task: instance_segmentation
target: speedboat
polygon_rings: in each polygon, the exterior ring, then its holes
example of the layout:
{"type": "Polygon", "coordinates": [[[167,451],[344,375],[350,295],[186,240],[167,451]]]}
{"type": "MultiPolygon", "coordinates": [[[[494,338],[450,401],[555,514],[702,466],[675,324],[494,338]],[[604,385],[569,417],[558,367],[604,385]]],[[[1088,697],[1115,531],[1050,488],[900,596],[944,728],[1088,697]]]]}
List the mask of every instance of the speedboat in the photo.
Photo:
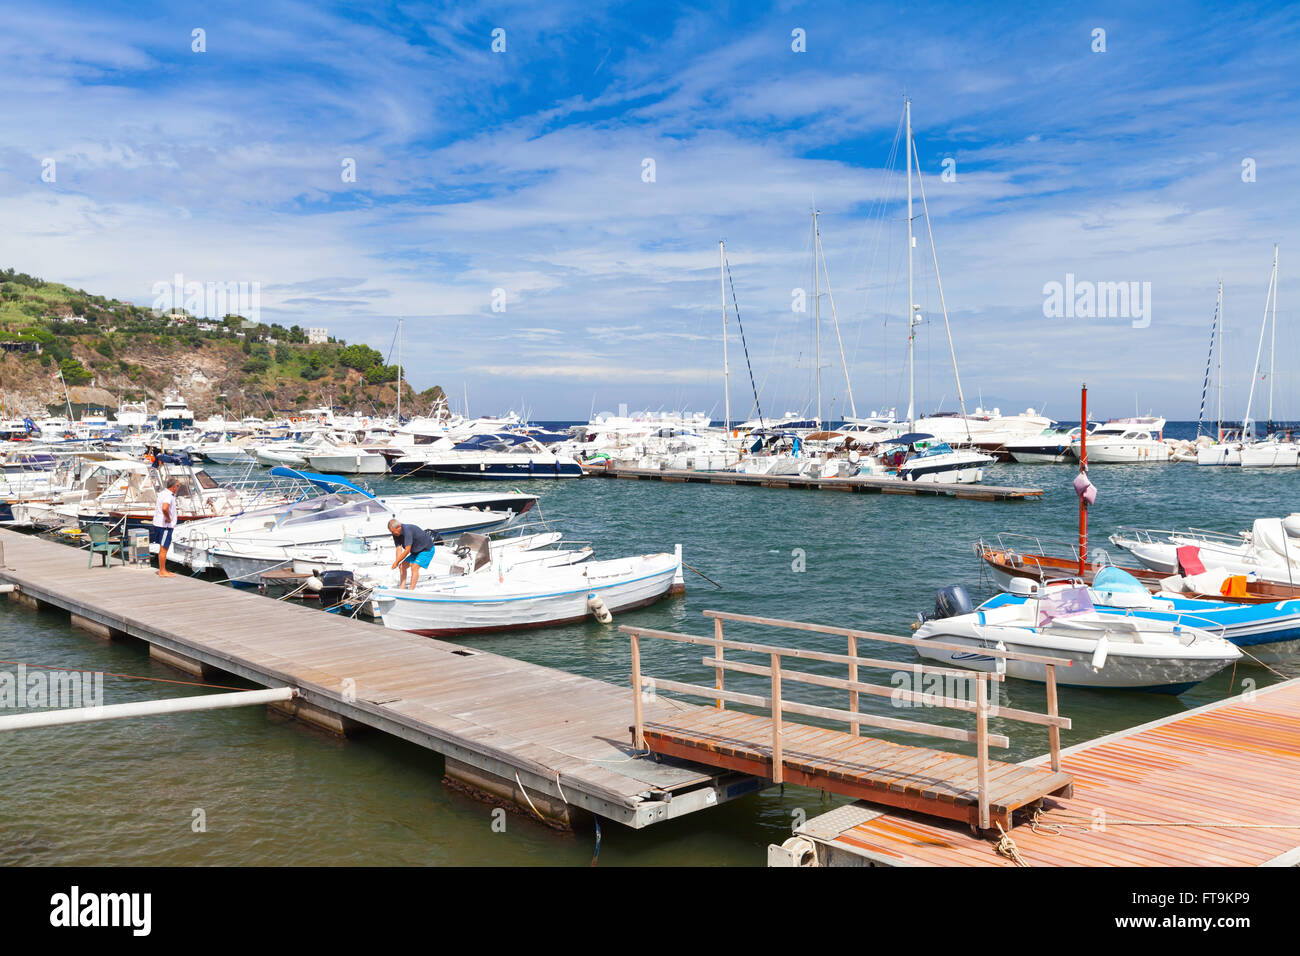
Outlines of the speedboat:
{"type": "Polygon", "coordinates": [[[995,460],[992,456],[970,450],[955,450],[945,442],[937,440],[932,435],[914,432],[890,440],[883,452],[884,463],[897,469],[897,474],[902,480],[941,483],[977,483],[983,479],[983,467],[995,460]]]}
{"type": "Polygon", "coordinates": [[[415,589],[378,588],[370,596],[376,614],[385,626],[428,636],[458,635],[540,627],[584,621],[589,616],[606,623],[611,615],[650,604],[668,595],[684,591],[680,546],[672,553],[660,553],[556,567],[518,566],[462,576],[421,581],[415,589]]]}
{"type": "Polygon", "coordinates": [[[1059,463],[1069,460],[1071,456],[1071,445],[1080,436],[1081,428],[1077,426],[1069,429],[1061,429],[1049,428],[1036,435],[1012,438],[1003,443],[1002,450],[1018,463],[1059,463]]]}
{"type": "MultiPolygon", "coordinates": [[[[1164,591],[1153,595],[1142,582],[1122,569],[1112,566],[1104,569],[1095,576],[1088,593],[1095,609],[1101,614],[1115,614],[1181,623],[1219,634],[1235,645],[1248,646],[1286,642],[1300,639],[1300,601],[1293,600],[1270,603],[1242,604],[1196,598],[1164,591]]],[[[992,607],[1002,603],[1034,600],[1055,589],[1075,587],[1078,583],[1042,585],[1030,583],[1026,589],[1027,595],[1004,594],[991,599],[983,607],[992,607]]]]}
{"type": "Polygon", "coordinates": [[[581,464],[573,457],[548,451],[534,440],[518,435],[501,433],[476,435],[457,444],[449,451],[417,452],[395,459],[390,467],[393,474],[435,477],[466,480],[483,479],[508,480],[578,478],[584,474],[581,464]]]}
{"type": "Polygon", "coordinates": [[[349,539],[370,544],[379,542],[391,549],[392,537],[386,526],[391,519],[416,524],[434,534],[454,536],[466,531],[489,531],[502,528],[536,504],[537,496],[514,493],[497,494],[405,495],[377,497],[339,476],[318,475],[287,470],[282,472],[299,476],[325,493],[288,504],[262,508],[224,519],[196,522],[177,529],[169,555],[197,572],[218,565],[230,580],[255,583],[263,572],[290,566],[303,548],[320,550],[340,546],[349,539]]]}
{"type": "MultiPolygon", "coordinates": [[[[916,650],[924,658],[955,666],[1041,682],[1046,680],[1045,664],[998,658],[979,653],[981,649],[1003,649],[1016,653],[1046,655],[1070,660],[1071,664],[1056,670],[1057,683],[1083,687],[1146,690],[1180,693],[1241,658],[1241,650],[1220,635],[1182,622],[1100,612],[1093,604],[1087,586],[1072,586],[1042,589],[1032,600],[1014,600],[1002,594],[974,609],[964,588],[954,586],[940,590],[933,615],[921,615],[915,636],[923,641],[916,650]]],[[[1020,579],[1017,586],[1028,599],[1033,583],[1020,579]]]]}

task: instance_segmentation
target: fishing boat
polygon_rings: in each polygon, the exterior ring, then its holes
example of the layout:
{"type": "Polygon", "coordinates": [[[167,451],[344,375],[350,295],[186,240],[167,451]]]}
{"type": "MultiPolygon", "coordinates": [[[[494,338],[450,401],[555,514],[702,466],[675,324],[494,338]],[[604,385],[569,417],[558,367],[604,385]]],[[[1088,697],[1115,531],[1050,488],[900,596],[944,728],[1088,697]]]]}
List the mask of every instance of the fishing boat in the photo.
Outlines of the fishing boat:
{"type": "Polygon", "coordinates": [[[428,636],[448,636],[531,628],[579,622],[591,617],[607,622],[610,615],[645,606],[684,589],[680,546],[672,553],[661,553],[557,567],[517,567],[499,572],[437,579],[408,590],[380,588],[370,598],[376,614],[385,626],[428,636]]]}
{"type": "MultiPolygon", "coordinates": [[[[1077,545],[1045,542],[1036,536],[1002,532],[989,541],[982,538],[975,544],[975,550],[995,585],[1006,592],[1012,590],[1012,582],[1017,578],[1040,582],[1076,578],[1090,583],[1098,572],[1112,566],[1110,556],[1102,549],[1092,549],[1084,560],[1080,562],[1077,545]]],[[[1158,571],[1137,567],[1125,569],[1151,590],[1158,590],[1167,576],[1158,571]]]]}
{"type": "MultiPolygon", "coordinates": [[[[934,644],[918,646],[920,656],[941,663],[986,672],[1001,672],[1016,678],[1041,682],[1046,680],[1045,664],[981,655],[980,649],[1001,649],[1022,654],[1042,654],[1071,660],[1071,666],[1056,668],[1056,682],[1073,686],[1181,693],[1241,658],[1242,653],[1235,645],[1213,632],[1176,621],[1100,612],[1094,606],[1087,587],[1077,586],[1044,589],[1028,600],[1003,600],[1009,595],[999,595],[975,609],[963,587],[953,586],[940,590],[933,613],[920,615],[915,637],[934,644]]],[[[1023,598],[1031,596],[1032,582],[1022,581],[1023,598]]]]}

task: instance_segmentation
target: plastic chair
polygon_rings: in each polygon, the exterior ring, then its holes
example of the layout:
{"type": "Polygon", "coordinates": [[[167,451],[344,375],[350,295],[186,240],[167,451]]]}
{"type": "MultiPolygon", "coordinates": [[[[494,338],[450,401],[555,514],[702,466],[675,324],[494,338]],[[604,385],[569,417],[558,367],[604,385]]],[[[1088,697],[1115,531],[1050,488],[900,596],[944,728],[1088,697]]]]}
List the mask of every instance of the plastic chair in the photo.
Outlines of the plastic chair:
{"type": "Polygon", "coordinates": [[[92,566],[95,554],[101,554],[103,558],[103,567],[110,567],[112,554],[117,553],[124,567],[126,561],[121,539],[110,536],[107,528],[99,524],[91,524],[86,527],[90,543],[88,562],[88,568],[92,566]]]}

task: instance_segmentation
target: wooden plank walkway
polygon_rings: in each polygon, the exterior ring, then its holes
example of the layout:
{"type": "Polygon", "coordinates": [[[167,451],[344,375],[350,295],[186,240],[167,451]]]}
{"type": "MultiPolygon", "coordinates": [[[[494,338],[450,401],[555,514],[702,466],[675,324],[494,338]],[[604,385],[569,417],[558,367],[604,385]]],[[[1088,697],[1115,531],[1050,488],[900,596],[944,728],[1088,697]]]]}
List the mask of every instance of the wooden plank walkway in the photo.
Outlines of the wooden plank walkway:
{"type": "MultiPolygon", "coordinates": [[[[972,824],[978,824],[977,761],[974,757],[860,736],[786,720],[782,728],[782,763],[786,782],[972,824]]],[[[698,708],[663,720],[647,720],[644,731],[647,745],[654,752],[758,776],[772,777],[772,718],[719,708],[698,708]]],[[[1010,830],[1013,812],[1071,786],[1071,776],[1044,768],[988,761],[990,819],[1010,830]]]]}
{"type": "MultiPolygon", "coordinates": [[[[454,644],[392,630],[187,577],[160,579],[152,570],[119,566],[86,568],[87,552],[10,531],[0,531],[0,580],[18,585],[21,599],[57,606],[113,632],[144,640],[153,647],[269,687],[299,687],[302,703],[427,747],[505,784],[516,803],[555,807],[562,822],[569,807],[576,807],[640,828],[755,791],[762,782],[703,768],[633,756],[629,731],[633,708],[627,688],[454,644]]],[[[688,703],[665,700],[646,705],[659,720],[693,708],[688,703]]]]}
{"type": "MultiPolygon", "coordinates": [[[[1017,852],[1028,866],[1300,866],[1300,678],[1225,700],[1068,748],[1062,752],[1062,769],[1074,775],[1075,787],[1070,798],[1049,798],[1036,826],[1018,826],[1012,835],[1017,852]]],[[[967,828],[855,803],[810,820],[795,833],[817,843],[819,859],[831,864],[851,862],[891,866],[1017,866],[1013,860],[995,851],[996,840],[972,835],[967,828]]]]}
{"type": "Polygon", "coordinates": [[[837,491],[841,492],[891,494],[989,501],[1017,501],[1042,498],[1042,489],[1024,488],[979,484],[950,484],[908,481],[889,477],[818,478],[791,476],[749,475],[731,472],[714,472],[662,469],[640,469],[624,467],[607,467],[588,464],[583,469],[588,476],[681,482],[837,491]]]}

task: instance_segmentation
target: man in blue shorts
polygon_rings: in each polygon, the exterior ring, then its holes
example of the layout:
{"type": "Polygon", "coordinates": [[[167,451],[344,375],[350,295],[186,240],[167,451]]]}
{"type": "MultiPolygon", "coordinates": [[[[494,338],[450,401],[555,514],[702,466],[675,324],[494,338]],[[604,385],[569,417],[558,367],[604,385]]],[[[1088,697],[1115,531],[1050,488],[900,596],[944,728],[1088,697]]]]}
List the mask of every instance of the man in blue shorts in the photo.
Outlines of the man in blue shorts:
{"type": "Polygon", "coordinates": [[[166,482],[165,489],[157,494],[155,511],[150,529],[150,543],[159,545],[158,575],[162,577],[176,576],[166,568],[167,554],[174,530],[177,525],[177,514],[176,493],[180,483],[177,478],[171,477],[166,482]]]}
{"type": "Polygon", "coordinates": [[[388,529],[393,536],[397,552],[396,559],[392,567],[400,570],[399,589],[404,588],[415,589],[421,569],[428,569],[434,550],[434,542],[430,533],[414,524],[404,524],[392,518],[388,524],[388,529]],[[410,584],[407,584],[408,568],[410,573],[410,584]]]}

